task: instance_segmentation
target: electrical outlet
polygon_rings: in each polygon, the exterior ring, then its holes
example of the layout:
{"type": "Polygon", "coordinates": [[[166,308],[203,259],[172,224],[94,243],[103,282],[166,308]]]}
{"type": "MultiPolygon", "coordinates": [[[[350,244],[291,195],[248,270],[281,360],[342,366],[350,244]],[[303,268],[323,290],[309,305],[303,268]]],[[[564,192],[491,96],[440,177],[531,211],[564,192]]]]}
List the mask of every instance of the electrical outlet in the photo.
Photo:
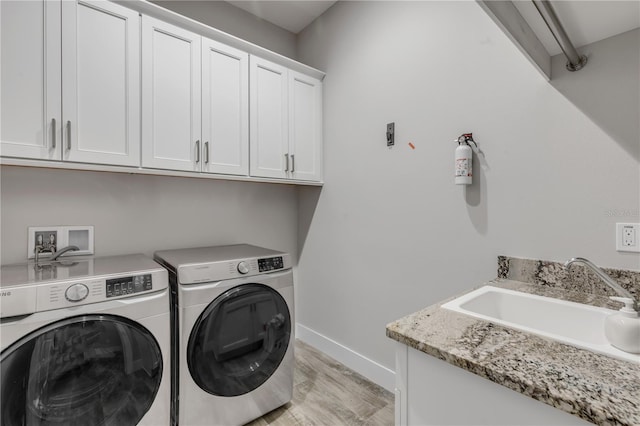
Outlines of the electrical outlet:
{"type": "Polygon", "coordinates": [[[640,224],[628,223],[616,223],[616,251],[633,252],[640,252],[640,243],[638,239],[640,236],[640,224]]]}

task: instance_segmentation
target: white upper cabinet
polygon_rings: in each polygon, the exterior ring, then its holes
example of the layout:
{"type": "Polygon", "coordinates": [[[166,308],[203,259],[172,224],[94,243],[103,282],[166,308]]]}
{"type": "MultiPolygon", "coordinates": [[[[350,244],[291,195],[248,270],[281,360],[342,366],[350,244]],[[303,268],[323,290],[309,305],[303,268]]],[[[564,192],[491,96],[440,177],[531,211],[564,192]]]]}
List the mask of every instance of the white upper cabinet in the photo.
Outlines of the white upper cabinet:
{"type": "Polygon", "coordinates": [[[287,68],[251,55],[250,62],[250,166],[252,176],[280,178],[287,178],[289,165],[288,140],[288,72],[287,68]]]}
{"type": "Polygon", "coordinates": [[[0,7],[0,154],[4,156],[56,160],[60,160],[61,132],[61,56],[61,36],[60,3],[47,1],[6,1],[2,0],[0,7]]]}
{"type": "Polygon", "coordinates": [[[139,47],[140,42],[139,13],[107,1],[49,1],[0,1],[1,36],[2,96],[1,136],[3,156],[130,166],[139,166],[139,112],[140,108],[139,47]]]}
{"type": "Polygon", "coordinates": [[[322,83],[318,80],[294,71],[289,70],[289,113],[290,133],[289,149],[291,160],[291,178],[299,180],[320,181],[322,177],[322,83]]]}
{"type": "Polygon", "coordinates": [[[318,80],[257,57],[252,56],[250,70],[250,125],[251,176],[294,179],[299,180],[320,181],[322,177],[322,83],[318,80]]]}
{"type": "Polygon", "coordinates": [[[208,39],[202,38],[202,172],[241,175],[247,175],[249,171],[249,156],[248,152],[249,136],[249,57],[247,53],[208,39]]]}
{"type": "Polygon", "coordinates": [[[201,135],[201,37],[191,32],[143,15],[142,24],[142,167],[192,171],[200,171],[202,158],[201,135]]]}
{"type": "Polygon", "coordinates": [[[0,0],[0,154],[3,164],[120,171],[120,165],[141,173],[158,173],[149,169],[170,170],[161,174],[191,175],[228,175],[228,179],[307,181],[322,182],[322,91],[321,72],[145,2],[117,2],[102,0],[0,0]]]}
{"type": "Polygon", "coordinates": [[[140,161],[140,20],[137,12],[107,1],[62,1],[62,32],[63,142],[63,160],[78,162],[138,166],[140,161]]]}

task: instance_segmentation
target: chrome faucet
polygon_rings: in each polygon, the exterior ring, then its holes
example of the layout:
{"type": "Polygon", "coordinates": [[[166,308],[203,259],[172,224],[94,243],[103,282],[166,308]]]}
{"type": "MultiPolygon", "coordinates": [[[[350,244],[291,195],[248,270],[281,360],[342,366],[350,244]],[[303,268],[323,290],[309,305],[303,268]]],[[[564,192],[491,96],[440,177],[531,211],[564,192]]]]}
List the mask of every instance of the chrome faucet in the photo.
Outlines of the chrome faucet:
{"type": "Polygon", "coordinates": [[[78,247],[74,245],[70,245],[63,248],[54,252],[48,260],[50,261],[54,261],[59,257],[65,253],[71,251],[79,251],[79,247],[78,247]]]}
{"type": "Polygon", "coordinates": [[[582,263],[591,270],[599,277],[601,278],[603,282],[618,293],[618,295],[628,298],[634,301],[634,310],[638,310],[638,303],[633,295],[628,291],[622,287],[606,273],[600,268],[587,259],[579,257],[568,260],[564,265],[564,268],[568,271],[571,266],[575,263],[582,263]]]}

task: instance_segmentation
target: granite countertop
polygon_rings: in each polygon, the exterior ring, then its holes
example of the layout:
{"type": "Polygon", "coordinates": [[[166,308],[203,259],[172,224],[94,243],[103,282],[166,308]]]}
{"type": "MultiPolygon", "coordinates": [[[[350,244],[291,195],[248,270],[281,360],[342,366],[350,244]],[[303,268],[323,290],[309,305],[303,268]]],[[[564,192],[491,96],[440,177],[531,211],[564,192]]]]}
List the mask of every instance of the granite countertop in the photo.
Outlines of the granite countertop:
{"type": "MultiPolygon", "coordinates": [[[[523,394],[596,424],[607,425],[640,425],[640,365],[591,352],[528,333],[505,327],[441,308],[444,301],[405,317],[388,325],[386,331],[388,337],[523,394]]],[[[509,279],[499,278],[485,284],[519,291],[615,309],[619,305],[612,305],[605,295],[583,293],[564,288],[545,286],[509,279]]]]}

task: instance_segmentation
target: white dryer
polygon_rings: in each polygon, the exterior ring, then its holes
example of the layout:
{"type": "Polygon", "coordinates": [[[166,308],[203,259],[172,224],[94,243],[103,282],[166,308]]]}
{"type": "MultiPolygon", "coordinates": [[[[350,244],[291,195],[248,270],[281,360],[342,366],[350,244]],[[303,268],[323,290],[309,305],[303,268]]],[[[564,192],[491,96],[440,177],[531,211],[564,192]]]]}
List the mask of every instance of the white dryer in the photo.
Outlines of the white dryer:
{"type": "Polygon", "coordinates": [[[42,265],[28,264],[2,266],[0,286],[0,389],[0,424],[5,426],[22,425],[54,426],[125,425],[167,426],[170,421],[170,325],[168,275],[166,270],[143,254],[54,262],[42,265]]]}
{"type": "Polygon", "coordinates": [[[171,288],[173,319],[173,362],[172,417],[174,422],[183,426],[208,425],[242,425],[290,401],[293,393],[294,347],[294,290],[290,256],[285,253],[248,245],[235,245],[155,252],[155,259],[168,269],[171,288]]]}

